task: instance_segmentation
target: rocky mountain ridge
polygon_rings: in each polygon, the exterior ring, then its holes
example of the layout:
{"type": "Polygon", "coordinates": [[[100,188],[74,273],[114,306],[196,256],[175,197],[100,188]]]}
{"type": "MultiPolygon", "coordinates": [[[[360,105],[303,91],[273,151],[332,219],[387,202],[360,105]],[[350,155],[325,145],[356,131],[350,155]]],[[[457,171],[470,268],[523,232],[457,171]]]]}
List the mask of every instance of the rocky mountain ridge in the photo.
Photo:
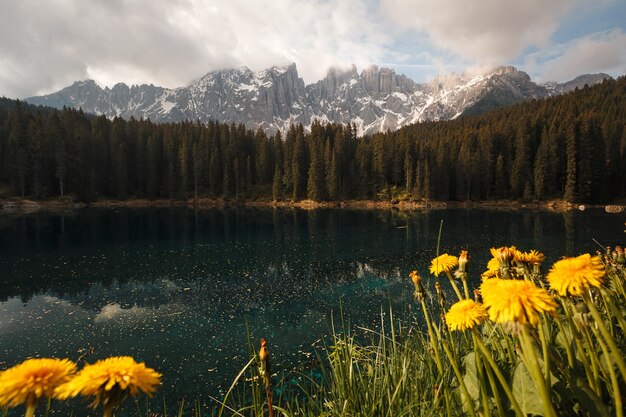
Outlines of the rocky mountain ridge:
{"type": "Polygon", "coordinates": [[[173,122],[187,119],[205,122],[212,120],[229,123],[242,123],[253,130],[259,127],[272,131],[285,129],[294,123],[300,123],[307,127],[315,120],[356,124],[360,135],[395,129],[416,122],[453,119],[466,114],[478,114],[496,108],[531,99],[539,99],[566,92],[610,78],[607,74],[586,74],[565,83],[535,84],[527,74],[512,67],[500,67],[490,72],[478,75],[466,74],[437,77],[427,83],[418,83],[392,69],[372,66],[358,73],[355,65],[346,70],[331,68],[322,80],[307,86],[299,76],[295,64],[285,66],[276,66],[256,73],[245,67],[211,72],[187,86],[171,89],[146,84],[130,86],[120,83],[110,88],[101,88],[93,80],[81,81],[50,95],[27,98],[28,103],[59,108],[66,106],[109,117],[146,118],[156,122],[173,122]]]}

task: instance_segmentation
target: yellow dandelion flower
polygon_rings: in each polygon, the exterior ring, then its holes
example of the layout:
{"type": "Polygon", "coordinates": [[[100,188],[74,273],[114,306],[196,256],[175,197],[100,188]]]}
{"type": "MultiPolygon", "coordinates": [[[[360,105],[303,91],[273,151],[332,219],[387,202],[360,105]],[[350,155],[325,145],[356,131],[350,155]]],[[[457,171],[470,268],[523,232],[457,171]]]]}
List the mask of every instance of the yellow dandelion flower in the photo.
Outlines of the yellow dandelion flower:
{"type": "Polygon", "coordinates": [[[115,407],[129,394],[135,396],[140,390],[150,396],[156,389],[160,382],[161,375],[143,363],[138,363],[131,357],[111,357],[86,366],[70,381],[56,389],[57,398],[64,399],[79,395],[86,396],[95,396],[92,407],[102,403],[108,408],[115,407]]]}
{"type": "Polygon", "coordinates": [[[522,252],[518,250],[515,250],[514,255],[514,260],[521,263],[538,264],[542,263],[545,259],[545,255],[535,250],[531,250],[530,252],[522,252]]]}
{"type": "Polygon", "coordinates": [[[469,299],[456,302],[445,315],[446,322],[451,331],[457,330],[462,331],[470,329],[481,323],[487,316],[487,312],[484,306],[469,299]]]}
{"type": "Polygon", "coordinates": [[[514,323],[535,325],[539,322],[539,313],[554,314],[556,310],[556,304],[552,297],[544,289],[537,287],[533,282],[522,280],[514,280],[493,278],[485,280],[481,286],[481,293],[484,305],[488,309],[489,318],[496,323],[514,323]]]}
{"type": "Polygon", "coordinates": [[[547,278],[552,289],[562,296],[570,295],[579,296],[589,287],[601,287],[606,272],[602,263],[598,256],[593,257],[589,254],[584,254],[577,257],[563,259],[556,262],[548,273],[547,278]]]}
{"type": "Polygon", "coordinates": [[[41,358],[43,359],[30,359],[19,364],[0,373],[0,408],[7,406],[14,407],[26,403],[30,406],[34,406],[35,401],[43,397],[52,397],[56,388],[60,385],[68,381],[76,371],[76,365],[67,359],[59,360],[60,359],[41,358]]]}
{"type": "Polygon", "coordinates": [[[484,280],[492,278],[497,278],[498,276],[498,271],[496,270],[487,270],[481,274],[482,279],[484,280]]]}
{"type": "Polygon", "coordinates": [[[443,272],[449,272],[453,268],[458,265],[458,257],[450,255],[446,253],[439,256],[440,257],[434,258],[431,262],[430,271],[433,275],[437,276],[443,272]]]}
{"type": "Polygon", "coordinates": [[[500,266],[499,261],[495,258],[491,258],[487,264],[487,270],[480,275],[483,279],[498,277],[499,268],[500,266]]]}
{"type": "Polygon", "coordinates": [[[487,264],[487,270],[490,271],[498,271],[500,266],[499,262],[495,257],[491,259],[490,259],[487,264]]]}

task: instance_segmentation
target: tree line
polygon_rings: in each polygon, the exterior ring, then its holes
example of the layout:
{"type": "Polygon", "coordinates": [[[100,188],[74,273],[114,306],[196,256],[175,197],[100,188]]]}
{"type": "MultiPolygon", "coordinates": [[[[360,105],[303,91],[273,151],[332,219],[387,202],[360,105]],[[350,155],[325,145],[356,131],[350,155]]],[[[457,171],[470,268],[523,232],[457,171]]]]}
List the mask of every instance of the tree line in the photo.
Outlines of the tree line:
{"type": "Polygon", "coordinates": [[[167,199],[209,198],[337,201],[349,199],[478,200],[501,199],[530,200],[564,199],[573,202],[606,202],[626,196],[626,76],[556,97],[523,103],[479,116],[469,116],[450,121],[419,123],[395,131],[359,137],[356,126],[314,122],[309,131],[296,124],[286,131],[269,134],[260,129],[253,131],[240,124],[186,122],[157,124],[147,120],[125,119],[89,115],[74,109],[53,110],[6,99],[0,100],[0,196],[44,199],[69,196],[87,203],[101,198],[124,199],[132,198],[167,199]]]}

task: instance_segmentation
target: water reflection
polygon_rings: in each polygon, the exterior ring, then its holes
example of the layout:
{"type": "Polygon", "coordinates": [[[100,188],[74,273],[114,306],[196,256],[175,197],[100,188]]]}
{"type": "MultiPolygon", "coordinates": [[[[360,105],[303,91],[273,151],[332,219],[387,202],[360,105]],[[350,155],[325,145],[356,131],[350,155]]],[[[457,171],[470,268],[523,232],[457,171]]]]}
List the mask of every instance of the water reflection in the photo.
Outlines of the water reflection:
{"type": "Polygon", "coordinates": [[[313,343],[328,332],[329,316],[342,305],[352,324],[371,327],[377,323],[381,306],[391,301],[400,312],[410,303],[411,288],[406,277],[409,271],[416,268],[426,277],[428,264],[435,255],[440,224],[443,219],[442,250],[454,253],[467,248],[472,256],[471,271],[476,278],[489,258],[488,247],[513,244],[525,250],[533,248],[546,253],[548,265],[560,256],[596,250],[595,238],[604,244],[618,244],[623,236],[623,216],[608,215],[598,210],[560,214],[534,211],[451,210],[423,212],[402,212],[395,210],[309,210],[246,208],[200,210],[180,209],[150,209],[88,210],[63,215],[45,214],[0,217],[0,357],[0,369],[32,356],[82,357],[90,361],[111,355],[130,354],[165,373],[164,390],[171,397],[187,396],[208,401],[207,392],[219,397],[248,357],[247,331],[255,341],[262,336],[269,340],[277,369],[291,369],[309,361],[313,343]]]}

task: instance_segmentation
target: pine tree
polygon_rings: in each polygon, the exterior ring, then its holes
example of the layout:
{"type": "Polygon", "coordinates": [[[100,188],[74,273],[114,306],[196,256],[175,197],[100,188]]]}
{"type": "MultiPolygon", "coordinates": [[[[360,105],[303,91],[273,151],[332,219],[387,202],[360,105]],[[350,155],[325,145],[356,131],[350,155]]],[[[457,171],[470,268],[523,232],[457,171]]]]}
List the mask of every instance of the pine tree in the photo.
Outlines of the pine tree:
{"type": "Polygon", "coordinates": [[[111,162],[113,171],[112,182],[115,199],[126,199],[128,196],[128,182],[129,178],[128,173],[128,165],[124,131],[124,121],[120,118],[116,118],[113,122],[110,135],[111,157],[111,162]]]}
{"type": "Polygon", "coordinates": [[[585,114],[582,118],[579,142],[580,155],[585,155],[578,160],[577,196],[579,201],[586,202],[602,201],[605,197],[607,193],[603,172],[603,168],[606,164],[605,157],[604,142],[597,115],[593,114],[585,114]]]}
{"type": "Polygon", "coordinates": [[[405,179],[404,177],[405,185],[405,190],[407,193],[411,193],[413,188],[413,181],[414,177],[413,162],[412,155],[408,146],[406,148],[404,161],[405,173],[405,179]]]}
{"type": "Polygon", "coordinates": [[[549,143],[545,136],[547,136],[544,132],[535,158],[534,175],[534,195],[537,200],[542,200],[546,197],[547,189],[548,168],[549,162],[550,164],[548,151],[549,143]]]}
{"type": "Polygon", "coordinates": [[[566,154],[567,162],[567,166],[565,188],[563,196],[563,199],[569,202],[573,202],[577,201],[577,197],[576,193],[577,187],[577,143],[578,127],[575,123],[569,130],[567,136],[566,154]]]}
{"type": "Polygon", "coordinates": [[[511,168],[510,187],[511,185],[511,196],[514,198],[519,198],[523,196],[526,184],[529,179],[529,163],[530,157],[529,142],[530,140],[529,135],[529,126],[524,126],[518,129],[515,145],[515,156],[511,168]]]}
{"type": "Polygon", "coordinates": [[[41,198],[43,193],[44,173],[44,159],[45,155],[42,154],[43,150],[43,137],[41,129],[41,122],[39,117],[30,121],[28,127],[28,133],[29,147],[28,151],[31,156],[31,170],[33,195],[36,199],[41,198]]]}
{"type": "Polygon", "coordinates": [[[189,191],[190,180],[191,176],[191,155],[192,147],[190,139],[188,135],[184,135],[181,140],[179,145],[178,154],[179,163],[178,164],[180,171],[179,178],[180,178],[178,194],[185,197],[189,191]]]}
{"type": "Polygon", "coordinates": [[[24,198],[26,191],[26,179],[28,167],[28,155],[25,138],[26,136],[27,115],[19,101],[9,113],[7,121],[9,132],[7,143],[8,159],[11,169],[9,176],[12,180],[12,188],[14,193],[24,198]]]}
{"type": "Polygon", "coordinates": [[[293,199],[297,201],[303,198],[306,193],[306,172],[307,164],[305,150],[303,133],[299,130],[296,134],[294,146],[292,163],[291,164],[292,168],[293,190],[293,199]]]}
{"type": "Polygon", "coordinates": [[[324,191],[325,187],[324,180],[324,176],[321,147],[318,141],[312,138],[313,142],[311,146],[309,167],[307,185],[307,197],[312,200],[316,201],[320,201],[324,199],[324,191]]]}
{"type": "Polygon", "coordinates": [[[200,178],[202,174],[203,170],[203,156],[200,147],[201,145],[197,142],[192,145],[193,174],[193,182],[194,196],[194,200],[198,200],[198,194],[200,183],[200,178]]]}
{"type": "Polygon", "coordinates": [[[146,149],[147,155],[147,180],[146,189],[148,198],[153,199],[157,197],[161,180],[158,174],[161,172],[160,167],[162,167],[161,144],[154,133],[153,133],[148,136],[146,149]]]}
{"type": "Polygon", "coordinates": [[[416,164],[415,173],[415,177],[413,189],[413,194],[415,198],[420,199],[424,197],[423,184],[423,172],[422,163],[419,159],[416,164]]]}
{"type": "Polygon", "coordinates": [[[282,173],[280,167],[280,165],[276,164],[274,173],[273,178],[272,193],[274,202],[275,201],[279,201],[282,197],[282,173]]]}
{"type": "Polygon", "coordinates": [[[495,176],[494,193],[497,198],[504,198],[506,195],[506,175],[504,165],[504,159],[502,154],[499,154],[496,161],[495,176]]]}
{"type": "Polygon", "coordinates": [[[338,158],[335,152],[333,152],[331,158],[331,162],[330,169],[327,180],[328,196],[330,200],[335,201],[339,199],[340,189],[339,179],[338,177],[339,175],[338,158]]]}
{"type": "Polygon", "coordinates": [[[226,199],[230,198],[232,190],[231,189],[231,170],[227,161],[224,165],[223,180],[222,188],[223,190],[223,197],[226,199]]]}
{"type": "Polygon", "coordinates": [[[422,192],[423,198],[428,199],[430,199],[432,194],[431,187],[431,172],[429,162],[427,158],[424,162],[424,172],[422,186],[422,192]]]}

